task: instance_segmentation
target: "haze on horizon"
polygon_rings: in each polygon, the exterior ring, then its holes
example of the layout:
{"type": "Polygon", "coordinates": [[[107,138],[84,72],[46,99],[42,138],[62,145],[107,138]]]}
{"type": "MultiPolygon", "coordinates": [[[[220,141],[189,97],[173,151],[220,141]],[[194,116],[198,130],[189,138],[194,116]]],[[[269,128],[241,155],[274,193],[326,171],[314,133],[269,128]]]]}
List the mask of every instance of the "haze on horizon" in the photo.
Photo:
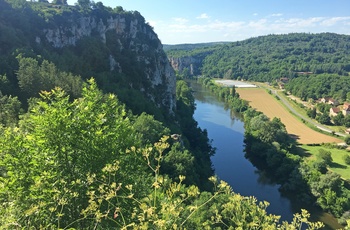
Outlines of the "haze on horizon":
{"type": "MultiPolygon", "coordinates": [[[[144,1],[136,0],[96,0],[95,2],[101,1],[104,5],[112,7],[121,6],[126,10],[135,10],[141,13],[145,19],[154,29],[163,44],[203,43],[208,42],[235,41],[243,40],[248,38],[271,34],[284,34],[297,32],[314,33],[330,32],[334,33],[350,35],[350,0],[287,0],[283,1],[277,0],[221,0],[217,1],[211,0],[205,0],[199,1],[191,0],[165,1],[153,0],[144,1]]],[[[77,0],[68,0],[68,4],[74,5],[77,0]]]]}

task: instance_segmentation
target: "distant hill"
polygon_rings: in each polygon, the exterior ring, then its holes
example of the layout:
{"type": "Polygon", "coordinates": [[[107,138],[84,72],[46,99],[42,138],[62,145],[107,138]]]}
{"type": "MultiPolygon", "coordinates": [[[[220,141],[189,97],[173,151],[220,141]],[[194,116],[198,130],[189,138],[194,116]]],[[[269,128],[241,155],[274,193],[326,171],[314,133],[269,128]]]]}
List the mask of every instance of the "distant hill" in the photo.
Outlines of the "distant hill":
{"type": "Polygon", "coordinates": [[[231,42],[212,42],[210,43],[202,43],[184,44],[174,44],[176,45],[163,44],[163,48],[165,51],[174,50],[191,50],[205,47],[209,47],[223,44],[227,44],[231,42]]]}
{"type": "MultiPolygon", "coordinates": [[[[310,34],[306,33],[293,33],[284,35],[272,35],[256,37],[241,41],[223,44],[216,44],[216,46],[201,46],[195,49],[170,50],[166,51],[170,60],[175,57],[181,61],[181,57],[201,57],[201,66],[198,66],[201,75],[212,77],[232,79],[243,79],[259,81],[270,81],[283,77],[287,77],[292,78],[297,76],[298,72],[311,72],[315,74],[328,73],[342,75],[347,75],[350,70],[350,36],[331,33],[310,34]]],[[[190,68],[191,62],[188,66],[182,68],[190,68]]],[[[195,63],[199,63],[197,59],[195,63]]]]}

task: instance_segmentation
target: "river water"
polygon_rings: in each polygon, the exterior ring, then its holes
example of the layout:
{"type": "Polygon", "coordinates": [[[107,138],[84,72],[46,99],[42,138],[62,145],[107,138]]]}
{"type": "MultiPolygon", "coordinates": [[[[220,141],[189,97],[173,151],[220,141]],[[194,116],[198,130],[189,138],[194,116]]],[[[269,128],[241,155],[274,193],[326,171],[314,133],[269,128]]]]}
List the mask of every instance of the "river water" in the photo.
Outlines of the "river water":
{"type": "MultiPolygon", "coordinates": [[[[194,117],[200,127],[207,130],[209,138],[212,140],[212,144],[216,149],[216,154],[211,158],[216,176],[230,184],[234,192],[238,193],[244,196],[254,196],[260,201],[268,201],[271,205],[267,208],[267,212],[273,214],[281,216],[281,220],[291,221],[293,217],[293,213],[300,212],[300,205],[297,205],[288,198],[281,195],[278,189],[279,185],[275,184],[260,171],[252,165],[250,161],[244,157],[244,122],[239,118],[239,114],[235,114],[231,111],[225,108],[224,103],[219,100],[196,83],[192,83],[191,86],[194,91],[196,106],[194,117]]],[[[316,212],[314,215],[316,220],[320,220],[327,223],[327,229],[334,229],[340,226],[334,223],[335,219],[324,213],[316,212]]]]}

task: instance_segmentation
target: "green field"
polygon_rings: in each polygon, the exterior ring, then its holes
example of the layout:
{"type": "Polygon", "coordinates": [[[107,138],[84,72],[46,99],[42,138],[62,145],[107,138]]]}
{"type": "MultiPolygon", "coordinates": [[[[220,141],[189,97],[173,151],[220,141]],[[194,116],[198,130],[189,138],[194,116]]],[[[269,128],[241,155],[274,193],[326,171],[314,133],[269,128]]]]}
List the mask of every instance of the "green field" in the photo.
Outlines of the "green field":
{"type": "Polygon", "coordinates": [[[350,152],[346,150],[333,148],[330,148],[326,146],[313,146],[301,145],[301,148],[305,150],[312,155],[309,157],[312,158],[318,154],[318,150],[321,149],[321,148],[331,152],[333,161],[334,162],[330,165],[329,170],[333,171],[339,174],[340,174],[343,179],[350,180],[350,165],[346,165],[344,161],[343,156],[347,154],[350,155],[350,152]]]}

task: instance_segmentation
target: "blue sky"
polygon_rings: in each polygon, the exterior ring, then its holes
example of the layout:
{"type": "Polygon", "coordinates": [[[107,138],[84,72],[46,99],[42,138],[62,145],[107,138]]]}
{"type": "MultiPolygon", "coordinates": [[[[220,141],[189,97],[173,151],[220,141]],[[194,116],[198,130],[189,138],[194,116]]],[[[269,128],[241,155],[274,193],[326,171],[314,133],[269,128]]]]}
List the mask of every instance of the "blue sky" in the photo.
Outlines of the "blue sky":
{"type": "MultiPolygon", "coordinates": [[[[294,32],[308,32],[312,33],[331,32],[350,35],[350,0],[95,0],[95,2],[101,1],[106,6],[114,7],[121,6],[126,10],[134,10],[139,11],[152,26],[163,44],[199,43],[204,42],[231,41],[236,41],[267,34],[284,34],[294,32]]],[[[68,0],[68,4],[74,4],[77,0],[68,0]]]]}

